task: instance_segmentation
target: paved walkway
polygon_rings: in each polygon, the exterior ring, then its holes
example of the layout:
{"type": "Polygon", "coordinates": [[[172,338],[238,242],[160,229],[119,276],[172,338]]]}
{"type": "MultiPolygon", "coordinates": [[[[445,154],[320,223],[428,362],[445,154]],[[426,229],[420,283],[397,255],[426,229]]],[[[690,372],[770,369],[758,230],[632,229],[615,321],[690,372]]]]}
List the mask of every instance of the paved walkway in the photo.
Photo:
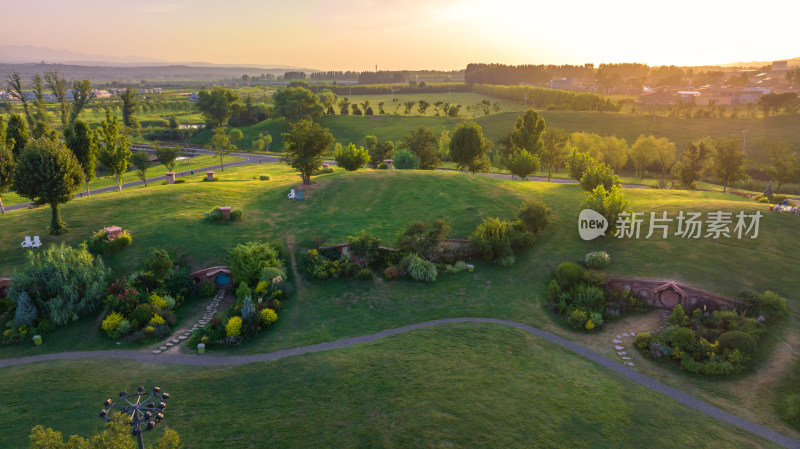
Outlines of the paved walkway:
{"type": "Polygon", "coordinates": [[[545,339],[619,374],[636,383],[667,396],[671,399],[711,417],[738,427],[787,448],[800,448],[800,441],[787,436],[744,418],[734,415],[697,398],[648,377],[631,368],[567,339],[522,323],[502,319],[465,317],[434,320],[382,331],[375,333],[307,346],[281,350],[263,354],[212,356],[208,355],[166,354],[153,354],[148,352],[115,350],[45,354],[21,358],[0,360],[0,368],[45,361],[96,358],[109,358],[126,359],[144,363],[185,365],[194,366],[227,366],[270,361],[291,356],[347,347],[358,344],[371,342],[385,337],[442,324],[471,322],[476,323],[491,323],[511,326],[545,339]]]}

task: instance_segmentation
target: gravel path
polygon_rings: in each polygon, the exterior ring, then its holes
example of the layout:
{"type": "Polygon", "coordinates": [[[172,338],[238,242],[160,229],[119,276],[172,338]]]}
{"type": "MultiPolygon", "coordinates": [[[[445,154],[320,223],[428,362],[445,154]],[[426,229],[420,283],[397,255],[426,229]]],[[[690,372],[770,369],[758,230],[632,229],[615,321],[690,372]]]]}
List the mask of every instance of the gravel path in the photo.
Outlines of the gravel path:
{"type": "Polygon", "coordinates": [[[95,358],[114,358],[131,360],[144,363],[185,365],[194,366],[227,366],[270,361],[291,356],[317,352],[371,342],[385,337],[442,324],[471,322],[476,323],[491,323],[511,326],[545,339],[615,372],[640,385],[665,395],[673,400],[713,418],[738,427],[787,448],[800,448],[800,441],[777,432],[754,422],[727,412],[695,397],[659,382],[594,351],[556,335],[525,324],[507,320],[488,318],[473,318],[465,317],[434,320],[382,331],[376,333],[307,346],[281,350],[262,354],[221,356],[177,354],[153,354],[148,352],[113,350],[106,351],[68,352],[0,360],[0,368],[46,361],[95,358]]]}

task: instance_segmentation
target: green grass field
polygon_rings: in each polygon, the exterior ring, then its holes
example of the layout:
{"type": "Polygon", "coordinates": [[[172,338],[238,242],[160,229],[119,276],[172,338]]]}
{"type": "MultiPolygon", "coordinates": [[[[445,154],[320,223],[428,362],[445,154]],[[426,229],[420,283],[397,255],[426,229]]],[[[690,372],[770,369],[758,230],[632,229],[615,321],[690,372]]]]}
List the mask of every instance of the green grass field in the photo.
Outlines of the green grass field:
{"type": "MultiPolygon", "coordinates": [[[[64,241],[76,245],[102,226],[119,225],[133,233],[133,246],[105,259],[119,277],[135,267],[153,245],[189,255],[191,264],[198,268],[224,263],[227,249],[238,243],[253,239],[294,239],[302,268],[303,250],[310,248],[316,236],[336,244],[366,228],[391,245],[396,232],[412,221],[446,217],[453,223],[452,237],[463,238],[486,216],[513,217],[522,198],[542,198],[553,211],[552,223],[531,249],[520,254],[514,267],[506,268],[478,262],[476,272],[442,277],[433,285],[406,281],[305,281],[299,294],[286,303],[277,324],[238,350],[242,353],[256,353],[338,339],[441,317],[476,316],[507,318],[539,326],[613,356],[610,331],[589,335],[566,329],[544,308],[543,299],[552,269],[562,260],[579,260],[590,250],[607,250],[612,257],[611,274],[673,279],[730,296],[745,290],[775,290],[789,299],[792,322],[800,313],[796,292],[800,287],[800,267],[795,263],[800,243],[795,237],[800,222],[795,216],[767,213],[767,206],[722,193],[641,189],[624,191],[637,211],[667,211],[674,217],[678,211],[763,211],[759,239],[703,240],[662,239],[640,240],[599,239],[588,243],[579,239],[575,230],[579,202],[583,194],[577,185],[504,180],[446,172],[369,171],[318,176],[303,202],[288,201],[284,194],[300,180],[289,168],[277,163],[231,168],[214,184],[202,183],[198,174],[185,184],[149,187],[73,201],[62,209],[71,231],[62,237],[44,237],[45,243],[64,241]],[[220,204],[244,208],[246,221],[222,226],[203,222],[203,213],[220,204]],[[272,181],[256,181],[251,178],[263,173],[272,175],[272,181]],[[118,207],[127,200],[131,207],[118,207]]],[[[780,341],[796,341],[800,334],[794,326],[782,325],[767,344],[765,360],[736,379],[717,380],[682,375],[668,368],[642,360],[637,366],[665,382],[776,429],[791,432],[775,415],[775,387],[792,367],[791,351],[780,341]]],[[[0,275],[7,275],[24,262],[26,252],[17,246],[24,236],[43,232],[49,222],[49,209],[13,211],[0,218],[0,230],[7,238],[0,241],[0,275]]],[[[47,336],[45,346],[0,347],[0,358],[54,351],[112,348],[115,344],[97,331],[97,315],[47,336]]]]}
{"type": "MultiPolygon", "coordinates": [[[[548,342],[518,331],[494,325],[462,324],[420,330],[359,346],[238,367],[206,368],[146,365],[122,361],[57,362],[2,369],[0,420],[4,423],[0,437],[6,447],[25,447],[30,428],[40,423],[68,434],[86,434],[101,426],[96,414],[105,398],[141,383],[148,387],[157,385],[171,395],[165,414],[165,425],[176,429],[189,448],[241,447],[381,447],[398,448],[443,447],[574,448],[665,447],[722,447],[755,448],[774,447],[767,442],[688,409],[658,394],[624,380],[548,342]],[[59,413],[32,404],[46,404],[59,402],[59,413]]],[[[160,432],[147,433],[145,441],[153,441],[160,432]]]]}
{"type": "MultiPolygon", "coordinates": [[[[201,155],[177,161],[174,169],[176,173],[179,172],[189,171],[211,166],[219,165],[219,157],[208,155],[201,155]]],[[[93,180],[89,183],[89,188],[93,190],[117,185],[117,180],[113,177],[104,176],[100,173],[101,177],[93,180]]],[[[11,190],[2,196],[4,206],[9,206],[17,204],[29,202],[30,199],[21,197],[11,190]]],[[[162,176],[167,172],[166,168],[158,162],[152,162],[147,173],[147,178],[162,176]]],[[[127,182],[138,181],[139,179],[135,168],[129,166],[128,170],[122,180],[123,184],[127,182]]],[[[226,164],[232,162],[244,159],[240,157],[227,156],[224,161],[226,164]]],[[[144,189],[146,186],[136,186],[131,189],[144,189]]],[[[85,187],[79,190],[79,192],[85,193],[85,187]]]]}

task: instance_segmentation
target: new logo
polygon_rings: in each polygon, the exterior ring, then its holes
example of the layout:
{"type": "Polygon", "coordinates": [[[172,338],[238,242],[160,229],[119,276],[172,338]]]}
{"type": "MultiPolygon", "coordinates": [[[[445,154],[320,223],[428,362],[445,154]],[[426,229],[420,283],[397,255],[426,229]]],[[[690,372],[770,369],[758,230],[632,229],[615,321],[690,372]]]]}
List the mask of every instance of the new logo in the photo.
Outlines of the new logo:
{"type": "Polygon", "coordinates": [[[596,211],[589,209],[584,209],[579,213],[578,228],[580,236],[583,240],[592,240],[604,234],[608,227],[608,220],[596,211]]]}

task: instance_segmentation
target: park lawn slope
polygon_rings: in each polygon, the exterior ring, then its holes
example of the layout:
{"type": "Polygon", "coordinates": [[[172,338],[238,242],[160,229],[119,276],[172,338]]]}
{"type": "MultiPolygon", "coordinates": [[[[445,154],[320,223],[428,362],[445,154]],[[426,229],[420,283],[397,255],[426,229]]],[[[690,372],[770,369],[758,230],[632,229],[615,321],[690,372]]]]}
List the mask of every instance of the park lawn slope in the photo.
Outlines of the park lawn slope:
{"type": "MultiPolygon", "coordinates": [[[[726,447],[749,448],[772,447],[768,442],[684,407],[659,394],[633,384],[553,344],[517,330],[497,325],[457,324],[416,331],[357,346],[239,367],[207,368],[145,365],[127,361],[65,361],[1,369],[3,377],[0,438],[11,447],[23,447],[31,428],[38,423],[69,434],[86,434],[101,426],[96,414],[105,398],[138,385],[159,386],[172,397],[165,412],[165,425],[176,429],[189,448],[264,446],[301,448],[334,447],[454,447],[555,448],[726,447]],[[61,413],[29,404],[48,403],[56,398],[62,406],[61,413]]],[[[150,441],[158,437],[159,431],[145,436],[150,441]]]]}
{"type": "MultiPolygon", "coordinates": [[[[335,245],[364,229],[381,237],[385,244],[393,245],[396,233],[414,220],[449,219],[453,226],[451,237],[464,239],[484,217],[513,218],[522,199],[541,198],[553,211],[550,224],[531,248],[518,254],[515,266],[505,268],[475,260],[476,272],[441,276],[437,283],[425,284],[406,280],[386,281],[378,277],[371,280],[300,281],[298,292],[285,303],[277,323],[238,349],[236,353],[259,353],[360,335],[437,318],[467,316],[505,318],[537,326],[605,352],[612,350],[610,332],[590,335],[564,328],[549,312],[544,303],[546,287],[555,266],[564,260],[580,261],[587,252],[605,249],[612,257],[609,274],[673,279],[729,296],[744,290],[773,290],[787,298],[790,308],[789,323],[800,313],[796,292],[800,290],[800,270],[794,257],[800,250],[796,232],[800,222],[794,215],[769,213],[766,206],[726,193],[625,189],[635,211],[676,214],[681,210],[689,212],[763,212],[758,239],[682,239],[678,237],[644,239],[646,228],[639,240],[601,238],[586,243],[577,236],[576,226],[582,192],[577,185],[506,180],[448,172],[384,171],[340,172],[312,178],[316,184],[305,190],[307,200],[290,202],[285,196],[300,178],[280,163],[257,166],[229,168],[217,183],[204,183],[196,176],[183,185],[161,186],[79,200],[65,206],[63,214],[72,231],[67,236],[45,238],[77,244],[104,225],[115,224],[131,230],[134,245],[106,259],[120,277],[134,269],[152,246],[162,246],[187,255],[196,269],[225,263],[229,247],[250,240],[295,240],[299,274],[305,277],[304,251],[313,247],[316,240],[335,245]],[[222,204],[244,208],[246,219],[238,224],[214,225],[203,222],[202,213],[222,204]],[[274,176],[270,182],[251,179],[262,172],[274,176]]],[[[766,346],[764,366],[777,364],[777,369],[751,371],[743,383],[710,380],[663,371],[657,375],[665,382],[774,428],[782,427],[773,412],[773,387],[792,360],[770,357],[778,341],[798,341],[797,326],[781,325],[766,346]]],[[[14,243],[32,230],[45,228],[49,220],[48,210],[11,211],[0,222],[0,231],[15,238],[0,241],[0,253],[12,255],[0,262],[0,272],[9,273],[24,260],[24,252],[14,243]]],[[[26,345],[0,349],[0,358],[64,350],[65,346],[46,343],[53,340],[75,342],[71,350],[96,349],[114,346],[90,323],[98,317],[86,317],[86,327],[75,326],[47,335],[43,346],[26,345]]]]}

